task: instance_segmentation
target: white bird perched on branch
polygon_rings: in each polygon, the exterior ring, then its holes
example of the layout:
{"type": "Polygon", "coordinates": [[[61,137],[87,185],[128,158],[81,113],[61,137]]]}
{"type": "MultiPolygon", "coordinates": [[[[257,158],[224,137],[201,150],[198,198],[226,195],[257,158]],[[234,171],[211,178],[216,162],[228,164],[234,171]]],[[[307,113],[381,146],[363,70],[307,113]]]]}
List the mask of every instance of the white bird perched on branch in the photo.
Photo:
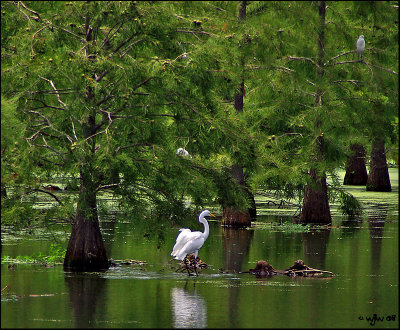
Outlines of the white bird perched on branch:
{"type": "MultiPolygon", "coordinates": [[[[193,232],[189,229],[185,228],[181,228],[179,233],[176,239],[176,242],[171,253],[171,256],[178,260],[185,260],[185,263],[188,274],[190,275],[188,267],[186,261],[186,256],[191,253],[194,253],[194,257],[195,263],[198,254],[198,250],[201,248],[208,237],[209,233],[209,226],[207,221],[204,217],[209,216],[215,217],[216,216],[209,212],[211,211],[205,210],[199,214],[199,222],[204,225],[204,232],[196,231],[193,232]]],[[[197,276],[196,266],[196,262],[194,268],[197,276]]]]}
{"type": "Polygon", "coordinates": [[[358,58],[359,59],[363,58],[362,57],[363,52],[365,48],[365,42],[364,37],[362,34],[358,39],[356,43],[358,58]]]}
{"type": "Polygon", "coordinates": [[[176,153],[179,157],[180,156],[192,158],[190,154],[189,155],[188,151],[183,148],[178,148],[176,153]]]}

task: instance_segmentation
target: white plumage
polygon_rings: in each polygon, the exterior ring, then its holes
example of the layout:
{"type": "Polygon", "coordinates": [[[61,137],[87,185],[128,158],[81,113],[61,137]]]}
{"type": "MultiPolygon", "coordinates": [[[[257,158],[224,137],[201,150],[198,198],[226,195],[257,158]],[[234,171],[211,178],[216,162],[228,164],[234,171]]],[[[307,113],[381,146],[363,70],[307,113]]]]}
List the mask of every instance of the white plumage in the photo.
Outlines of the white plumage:
{"type": "Polygon", "coordinates": [[[195,260],[198,254],[198,250],[202,247],[209,235],[209,226],[207,221],[204,217],[209,216],[215,217],[209,210],[205,210],[199,214],[199,222],[204,225],[204,232],[196,231],[192,231],[187,228],[181,228],[179,233],[176,239],[176,242],[171,253],[171,256],[178,260],[184,260],[187,255],[191,253],[195,253],[195,260]]]}
{"type": "Polygon", "coordinates": [[[176,153],[179,157],[180,156],[192,158],[190,154],[189,155],[188,151],[183,148],[178,148],[176,153]]]}
{"type": "Polygon", "coordinates": [[[357,51],[359,60],[361,57],[362,59],[362,55],[365,48],[365,42],[364,37],[362,34],[358,39],[356,43],[357,51]]]}

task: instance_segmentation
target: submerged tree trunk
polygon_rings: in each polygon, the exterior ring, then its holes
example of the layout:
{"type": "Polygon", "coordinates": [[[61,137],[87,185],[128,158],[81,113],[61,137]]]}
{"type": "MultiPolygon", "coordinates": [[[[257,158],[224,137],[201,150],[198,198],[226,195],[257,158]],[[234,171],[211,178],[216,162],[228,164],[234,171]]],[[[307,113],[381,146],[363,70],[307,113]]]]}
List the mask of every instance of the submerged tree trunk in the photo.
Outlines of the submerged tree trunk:
{"type": "Polygon", "coordinates": [[[349,185],[366,185],[368,177],[365,161],[365,156],[366,154],[364,146],[360,144],[351,144],[350,149],[350,155],[347,162],[346,173],[344,179],[344,183],[342,184],[349,185]]]}
{"type": "Polygon", "coordinates": [[[81,173],[81,182],[78,202],[74,221],[68,246],[64,261],[64,270],[80,272],[89,271],[98,271],[108,269],[109,265],[107,256],[101,233],[98,218],[96,200],[96,192],[93,183],[87,174],[81,173]]]}
{"type": "MultiPolygon", "coordinates": [[[[306,185],[302,210],[300,218],[300,222],[305,223],[313,223],[326,224],[331,223],[331,218],[325,172],[321,173],[317,172],[316,168],[313,164],[309,172],[312,181],[306,185]]],[[[319,85],[322,81],[324,75],[323,62],[325,51],[325,40],[324,36],[325,24],[326,2],[319,0],[318,5],[320,19],[319,23],[318,40],[318,53],[316,75],[317,86],[315,94],[315,111],[320,111],[322,103],[322,99],[323,91],[319,85]]],[[[320,135],[317,136],[314,147],[315,153],[315,159],[312,161],[317,164],[323,160],[324,150],[324,141],[323,132],[321,132],[321,119],[319,113],[315,122],[315,132],[320,135]]]]}
{"type": "Polygon", "coordinates": [[[391,186],[386,158],[384,142],[381,138],[376,138],[372,144],[370,166],[370,170],[367,182],[366,190],[371,191],[378,191],[387,192],[391,191],[391,186]]]}
{"type": "MultiPolygon", "coordinates": [[[[252,193],[247,187],[244,176],[242,168],[238,165],[234,164],[231,169],[231,174],[234,179],[240,184],[248,195],[250,201],[251,207],[246,210],[240,210],[233,206],[223,206],[222,225],[230,227],[246,227],[251,226],[251,218],[255,218],[256,214],[254,197],[252,193]]],[[[237,112],[243,111],[244,87],[244,79],[243,77],[240,86],[239,91],[235,93],[234,98],[234,106],[237,112]]],[[[239,1],[238,17],[239,21],[244,19],[246,16],[246,11],[247,5],[246,1],[239,1]]],[[[243,59],[241,64],[244,69],[244,64],[243,59]]]]}

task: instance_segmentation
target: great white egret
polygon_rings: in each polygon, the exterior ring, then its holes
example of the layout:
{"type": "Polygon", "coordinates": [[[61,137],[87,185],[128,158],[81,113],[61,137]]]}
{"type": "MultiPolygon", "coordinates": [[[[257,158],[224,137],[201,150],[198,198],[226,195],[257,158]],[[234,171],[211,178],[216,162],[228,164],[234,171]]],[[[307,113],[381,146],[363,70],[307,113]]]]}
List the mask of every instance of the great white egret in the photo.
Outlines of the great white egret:
{"type": "MultiPolygon", "coordinates": [[[[204,232],[196,231],[192,231],[187,228],[181,228],[179,233],[176,239],[176,242],[171,253],[171,256],[178,260],[185,260],[185,264],[189,275],[190,275],[188,267],[185,259],[188,254],[194,253],[195,261],[198,254],[198,250],[202,247],[209,235],[209,226],[207,221],[204,217],[209,216],[216,217],[209,210],[205,210],[200,213],[199,218],[199,222],[204,225],[204,232]]],[[[196,264],[194,268],[197,276],[196,264]]]]}
{"type": "Polygon", "coordinates": [[[364,36],[362,35],[360,35],[356,43],[357,51],[358,55],[358,59],[361,59],[362,57],[363,52],[365,48],[365,43],[364,36]]]}

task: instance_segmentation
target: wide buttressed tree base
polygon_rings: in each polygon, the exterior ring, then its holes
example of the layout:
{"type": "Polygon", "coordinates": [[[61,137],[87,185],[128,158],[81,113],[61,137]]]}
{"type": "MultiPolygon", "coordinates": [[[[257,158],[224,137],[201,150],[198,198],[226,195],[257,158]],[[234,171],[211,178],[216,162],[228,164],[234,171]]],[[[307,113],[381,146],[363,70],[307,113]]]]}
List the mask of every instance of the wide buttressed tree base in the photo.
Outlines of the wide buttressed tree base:
{"type": "Polygon", "coordinates": [[[389,192],[392,190],[389,176],[387,163],[386,158],[384,141],[378,138],[373,141],[371,150],[370,171],[366,187],[366,191],[376,191],[389,192]]]}
{"type": "Polygon", "coordinates": [[[343,184],[348,185],[363,185],[367,184],[368,176],[365,163],[365,155],[366,155],[364,146],[360,144],[355,143],[350,146],[350,153],[347,164],[346,171],[343,184]]]}
{"type": "Polygon", "coordinates": [[[311,169],[310,171],[310,175],[312,179],[312,183],[308,184],[305,189],[305,193],[304,197],[302,210],[300,218],[300,223],[327,224],[331,223],[331,217],[327,191],[326,177],[317,174],[315,170],[311,169]]]}
{"type": "Polygon", "coordinates": [[[63,265],[65,271],[71,271],[82,272],[91,271],[98,271],[108,269],[109,263],[106,252],[99,225],[97,210],[96,195],[87,183],[82,180],[80,191],[80,196],[78,202],[69,242],[63,265]]]}
{"type": "Polygon", "coordinates": [[[109,269],[109,264],[98,222],[85,219],[82,215],[76,214],[75,219],[63,265],[64,271],[85,272],[104,270],[109,269]]]}

